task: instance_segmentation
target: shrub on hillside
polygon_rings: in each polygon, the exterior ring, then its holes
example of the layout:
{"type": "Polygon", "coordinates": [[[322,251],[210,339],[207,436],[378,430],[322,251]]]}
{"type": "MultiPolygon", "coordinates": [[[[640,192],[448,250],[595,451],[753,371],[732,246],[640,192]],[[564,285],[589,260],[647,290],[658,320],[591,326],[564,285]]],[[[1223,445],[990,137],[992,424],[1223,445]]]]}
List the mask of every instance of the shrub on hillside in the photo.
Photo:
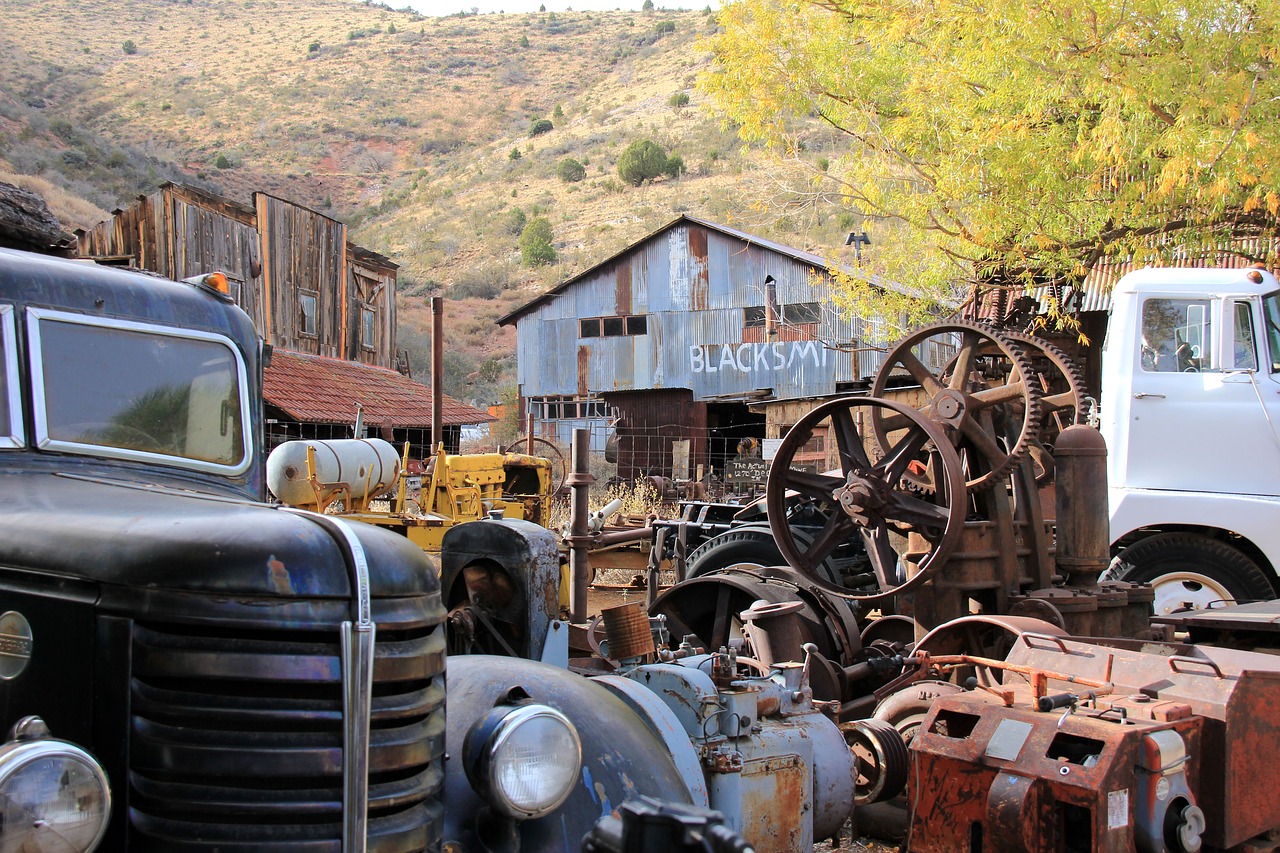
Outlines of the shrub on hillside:
{"type": "Polygon", "coordinates": [[[553,123],[547,119],[537,119],[532,122],[529,131],[529,137],[535,137],[547,133],[554,129],[553,123]]]}
{"type": "Polygon", "coordinates": [[[521,234],[527,222],[527,216],[521,208],[517,207],[509,210],[503,217],[503,230],[507,233],[514,236],[521,234]]]}
{"type": "Polygon", "coordinates": [[[568,183],[575,183],[584,180],[586,176],[586,168],[582,163],[573,158],[565,158],[558,164],[556,172],[558,177],[562,180],[568,183]]]}
{"type": "Polygon", "coordinates": [[[553,233],[550,221],[544,217],[536,217],[528,222],[522,231],[518,241],[523,265],[527,267],[545,266],[556,261],[556,253],[552,245],[553,233]]]}
{"type": "Polygon", "coordinates": [[[468,298],[493,299],[502,292],[502,283],[490,277],[484,270],[464,270],[447,290],[446,295],[449,299],[456,300],[468,298]]]}
{"type": "Polygon", "coordinates": [[[690,102],[690,96],[685,92],[677,92],[668,99],[668,105],[674,109],[679,110],[687,106],[690,102]]]}
{"type": "Polygon", "coordinates": [[[122,49],[125,54],[130,55],[136,54],[138,50],[137,46],[133,40],[125,40],[122,44],[122,49]]]}
{"type": "Polygon", "coordinates": [[[666,153],[661,147],[651,140],[634,140],[623,152],[618,161],[618,173],[622,179],[633,186],[640,186],[645,182],[665,174],[668,160],[666,153]]]}

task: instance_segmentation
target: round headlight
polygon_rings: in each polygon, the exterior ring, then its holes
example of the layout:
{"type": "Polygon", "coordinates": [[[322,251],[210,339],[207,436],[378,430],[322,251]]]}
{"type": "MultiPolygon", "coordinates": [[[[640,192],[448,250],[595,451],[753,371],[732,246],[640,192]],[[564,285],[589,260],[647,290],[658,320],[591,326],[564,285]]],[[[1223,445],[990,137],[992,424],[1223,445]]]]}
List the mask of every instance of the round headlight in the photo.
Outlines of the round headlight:
{"type": "Polygon", "coordinates": [[[539,817],[557,808],[568,797],[581,772],[581,743],[575,727],[561,712],[547,706],[534,704],[511,707],[499,707],[473,726],[464,745],[464,765],[472,786],[494,807],[511,818],[524,819],[539,817]]]}
{"type": "Polygon", "coordinates": [[[110,793],[105,773],[90,754],[73,744],[51,739],[38,739],[27,741],[12,741],[0,747],[0,853],[15,853],[29,850],[86,853],[95,849],[105,833],[110,813],[110,793]]]}

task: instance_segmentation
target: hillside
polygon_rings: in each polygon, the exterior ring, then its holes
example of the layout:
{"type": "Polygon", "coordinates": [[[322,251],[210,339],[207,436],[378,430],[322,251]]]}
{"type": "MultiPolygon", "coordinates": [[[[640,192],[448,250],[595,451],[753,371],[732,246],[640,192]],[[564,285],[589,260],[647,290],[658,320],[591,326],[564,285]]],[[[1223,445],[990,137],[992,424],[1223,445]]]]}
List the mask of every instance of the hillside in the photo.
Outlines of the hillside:
{"type": "Polygon", "coordinates": [[[782,159],[748,149],[707,109],[695,83],[710,61],[698,41],[716,27],[709,11],[584,12],[428,17],[375,4],[329,0],[8,0],[0,47],[8,61],[0,65],[0,174],[38,176],[68,227],[89,225],[106,210],[171,178],[242,200],[261,188],[333,215],[351,225],[353,239],[401,263],[400,346],[410,350],[418,377],[427,371],[427,297],[441,293],[452,300],[446,307],[449,367],[446,391],[478,403],[490,403],[513,375],[513,329],[497,330],[492,319],[566,277],[587,268],[682,213],[711,218],[820,252],[834,252],[852,223],[833,206],[816,203],[788,211],[772,201],[782,188],[805,188],[834,141],[816,128],[803,134],[801,156],[782,159]],[[618,178],[617,159],[630,143],[647,137],[684,161],[685,173],[633,188],[618,178]],[[520,220],[540,216],[552,222],[555,264],[524,268],[517,244],[520,220]],[[565,157],[585,165],[585,177],[570,183],[556,175],[565,157]],[[530,136],[537,120],[551,121],[552,130],[530,136]]]}

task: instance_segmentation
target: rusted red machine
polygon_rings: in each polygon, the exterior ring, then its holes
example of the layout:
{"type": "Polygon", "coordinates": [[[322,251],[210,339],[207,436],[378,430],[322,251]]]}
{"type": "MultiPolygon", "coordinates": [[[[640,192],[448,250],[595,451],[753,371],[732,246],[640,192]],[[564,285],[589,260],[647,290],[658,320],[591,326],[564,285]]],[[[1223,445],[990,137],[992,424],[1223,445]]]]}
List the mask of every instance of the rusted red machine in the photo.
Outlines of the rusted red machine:
{"type": "Polygon", "coordinates": [[[1087,640],[1023,633],[1003,662],[963,656],[920,656],[919,666],[938,675],[977,665],[1002,677],[997,686],[936,699],[912,741],[910,793],[911,851],[1140,851],[1144,853],[1190,853],[1202,849],[1260,852],[1280,849],[1280,799],[1266,782],[1280,763],[1280,664],[1273,655],[1204,646],[1087,640]]]}

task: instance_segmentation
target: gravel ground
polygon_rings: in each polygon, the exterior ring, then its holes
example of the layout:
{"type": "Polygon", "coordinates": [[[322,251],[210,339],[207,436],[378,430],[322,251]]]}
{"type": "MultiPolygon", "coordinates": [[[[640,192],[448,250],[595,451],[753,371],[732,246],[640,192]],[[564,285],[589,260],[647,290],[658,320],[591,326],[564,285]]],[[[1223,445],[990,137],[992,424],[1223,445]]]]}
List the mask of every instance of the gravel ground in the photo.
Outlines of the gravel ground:
{"type": "Polygon", "coordinates": [[[853,853],[897,853],[900,849],[898,845],[890,844],[870,838],[849,839],[843,831],[839,846],[830,841],[824,842],[814,845],[813,849],[814,853],[834,853],[834,851],[849,851],[853,853]]]}

